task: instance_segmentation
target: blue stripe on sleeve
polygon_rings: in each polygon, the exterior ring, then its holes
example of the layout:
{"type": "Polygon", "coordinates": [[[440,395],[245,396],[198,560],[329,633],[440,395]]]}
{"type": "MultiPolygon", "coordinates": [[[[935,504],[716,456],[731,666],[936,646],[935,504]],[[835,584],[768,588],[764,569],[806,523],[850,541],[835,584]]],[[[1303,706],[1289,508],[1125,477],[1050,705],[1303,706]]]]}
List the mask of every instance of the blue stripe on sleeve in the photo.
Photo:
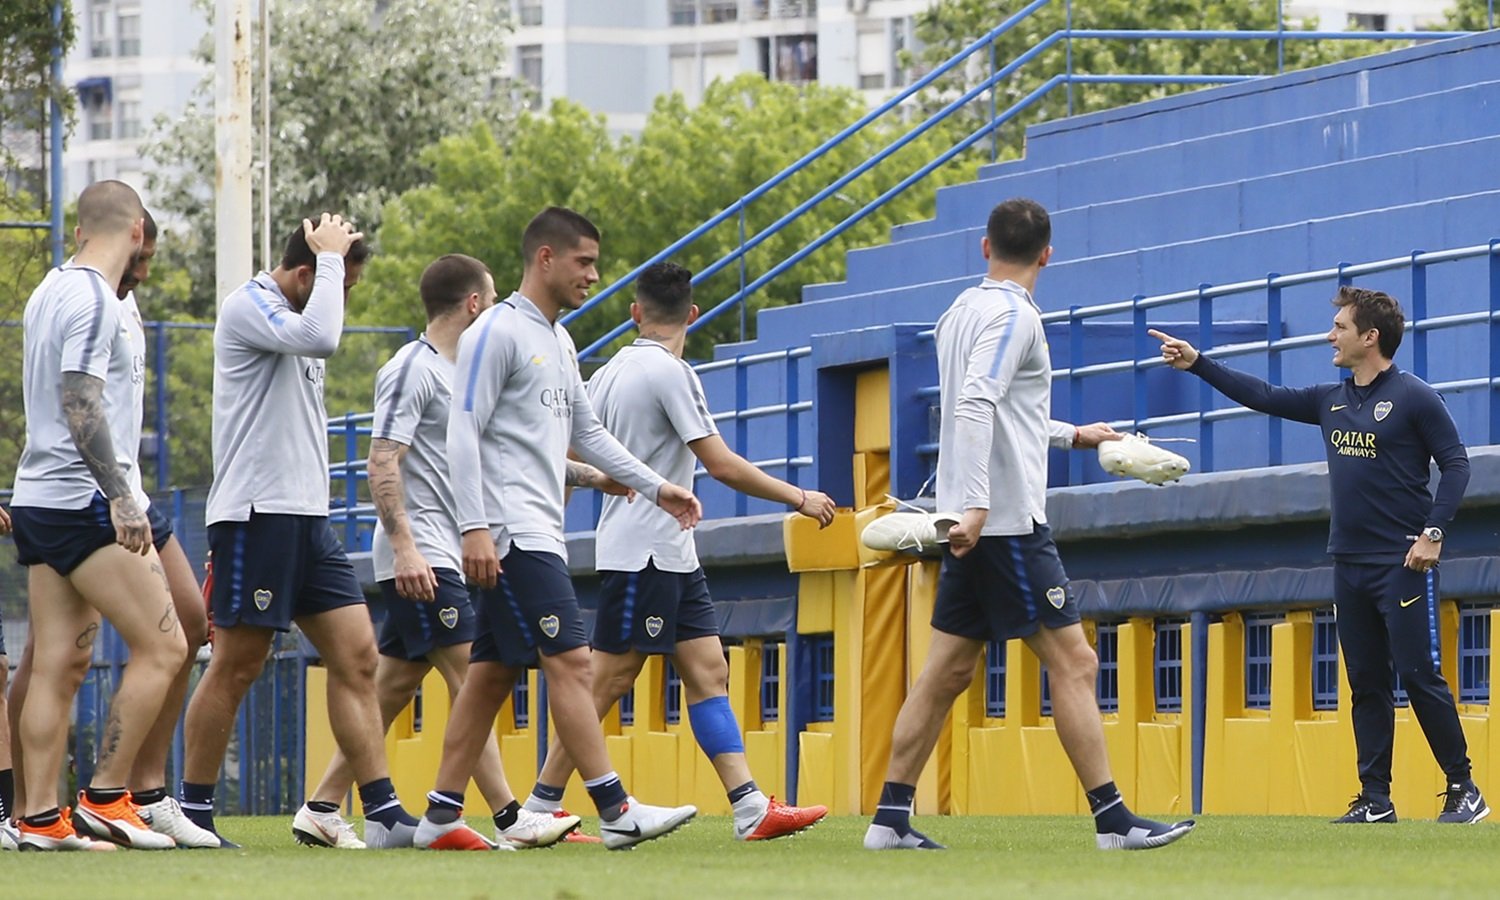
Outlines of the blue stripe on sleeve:
{"type": "Polygon", "coordinates": [[[997,377],[1000,371],[1003,359],[1014,335],[1015,317],[1005,324],[1001,339],[990,368],[989,376],[992,380],[997,377]]]}
{"type": "Polygon", "coordinates": [[[100,287],[103,283],[102,277],[94,273],[96,277],[91,280],[96,302],[95,313],[91,329],[85,342],[80,361],[80,368],[86,370],[95,352],[103,322],[102,322],[105,310],[106,296],[100,287]]]}
{"type": "Polygon", "coordinates": [[[374,437],[388,439],[390,435],[389,423],[395,412],[399,408],[409,372],[417,355],[415,344],[411,344],[406,347],[407,354],[400,367],[389,406],[387,410],[384,425],[374,437]]]}
{"type": "Polygon", "coordinates": [[[281,319],[284,311],[273,307],[267,298],[267,293],[263,287],[253,280],[245,284],[246,291],[256,305],[273,325],[279,326],[282,324],[281,319]]]}
{"type": "MultiPolygon", "coordinates": [[[[464,412],[473,412],[474,396],[482,360],[488,338],[494,326],[498,316],[495,312],[491,312],[483,330],[479,334],[473,356],[470,361],[470,369],[465,391],[464,412]]],[[[501,301],[498,305],[506,305],[506,301],[501,301]]]]}

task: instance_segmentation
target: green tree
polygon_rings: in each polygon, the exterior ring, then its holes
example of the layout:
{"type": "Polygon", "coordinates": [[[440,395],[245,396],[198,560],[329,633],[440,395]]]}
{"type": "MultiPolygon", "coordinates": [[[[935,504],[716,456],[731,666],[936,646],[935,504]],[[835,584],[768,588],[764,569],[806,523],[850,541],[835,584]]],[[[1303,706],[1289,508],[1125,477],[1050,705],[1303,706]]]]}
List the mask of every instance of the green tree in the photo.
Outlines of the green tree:
{"type": "MultiPolygon", "coordinates": [[[[424,265],[443,252],[467,251],[490,264],[502,293],[517,285],[520,277],[519,237],[529,217],[548,204],[568,205],[593,218],[603,231],[601,274],[608,284],[741,197],[867,110],[857,92],[818,85],[799,87],[747,75],[711,85],[696,108],[676,94],[659,97],[640,136],[611,139],[603,120],[568,102],[556,102],[548,113],[523,115],[508,142],[498,140],[484,126],[445,140],[420,156],[432,182],[406,192],[386,207],[381,252],[369,265],[369,294],[356,313],[364,321],[420,326],[422,317],[414,286],[424,265]]],[[[973,175],[949,166],[910,189],[751,297],[749,311],[798,301],[803,284],[841,279],[846,250],[884,240],[891,226],[928,216],[937,186],[973,175]]],[[[772,237],[746,256],[747,281],[767,271],[948,147],[940,139],[924,136],[772,237]]],[[[745,228],[747,238],[906,132],[911,123],[888,117],[827,154],[747,212],[745,228]]],[[[678,254],[674,260],[699,272],[739,244],[739,220],[730,219],[678,254]]],[[[584,317],[572,329],[580,348],[627,317],[629,299],[626,291],[584,317]]],[[[706,356],[714,343],[738,339],[738,317],[732,312],[710,323],[689,346],[690,355],[706,356]]],[[[698,305],[705,310],[739,290],[737,263],[697,287],[698,305]]]]}
{"type": "MultiPolygon", "coordinates": [[[[273,4],[271,18],[271,146],[273,255],[294,223],[311,213],[329,209],[350,216],[377,243],[382,208],[389,199],[427,180],[427,174],[414,158],[417,150],[481,122],[502,135],[508,132],[518,101],[498,73],[504,61],[508,3],[497,0],[327,0],[273,4]]],[[[162,244],[162,267],[186,269],[189,279],[188,295],[158,304],[156,316],[205,318],[214,311],[214,159],[212,78],[209,74],[187,111],[175,120],[159,119],[144,152],[154,165],[148,182],[154,201],[167,220],[182,223],[162,244]]],[[[205,41],[199,56],[212,63],[212,41],[205,41]]],[[[257,92],[254,122],[261,122],[261,98],[257,92]]],[[[258,53],[254,84],[261,84],[258,53]]]]}
{"type": "MultiPolygon", "coordinates": [[[[1275,40],[1119,40],[1079,39],[1072,41],[1073,71],[1081,74],[1264,75],[1278,72],[1278,49],[1275,40]]],[[[1272,0],[1076,0],[1070,4],[1073,29],[1226,30],[1276,30],[1278,4],[1272,0]]],[[[906,55],[907,62],[928,72],[1027,4],[1024,0],[942,0],[916,17],[920,53],[906,55]]],[[[996,68],[1003,67],[1067,24],[1068,4],[1053,1],[999,38],[995,45],[996,68]]],[[[1391,42],[1287,40],[1284,44],[1284,68],[1290,71],[1393,48],[1391,42]]],[[[1196,87],[1143,84],[1100,84],[1073,86],[1074,113],[1117,107],[1196,87]]],[[[1003,111],[1056,75],[1066,71],[1066,46],[1061,42],[1000,83],[998,109],[1003,111]]],[[[1059,85],[1000,133],[1009,155],[1018,155],[1024,126],[1068,115],[1067,89],[1059,85]]],[[[988,51],[982,49],[942,81],[941,100],[928,100],[926,108],[935,108],[983,81],[991,74],[988,51]]],[[[989,105],[987,94],[953,125],[966,134],[988,119],[989,105]]],[[[1287,29],[1311,28],[1311,21],[1287,21],[1287,29]]]]}

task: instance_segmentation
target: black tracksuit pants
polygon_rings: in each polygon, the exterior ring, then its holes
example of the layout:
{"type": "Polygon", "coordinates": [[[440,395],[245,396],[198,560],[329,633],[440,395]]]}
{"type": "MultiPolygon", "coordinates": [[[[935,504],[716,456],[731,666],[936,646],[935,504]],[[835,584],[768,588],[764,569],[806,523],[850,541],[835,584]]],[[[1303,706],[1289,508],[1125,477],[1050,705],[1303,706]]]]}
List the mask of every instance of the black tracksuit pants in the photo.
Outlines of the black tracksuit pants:
{"type": "Polygon", "coordinates": [[[1451,784],[1466,781],[1471,774],[1467,746],[1451,692],[1439,669],[1437,569],[1425,574],[1405,568],[1402,564],[1336,562],[1334,568],[1337,631],[1352,694],[1352,717],[1362,789],[1367,793],[1388,795],[1392,776],[1395,672],[1399,674],[1410,703],[1436,759],[1451,784]]]}

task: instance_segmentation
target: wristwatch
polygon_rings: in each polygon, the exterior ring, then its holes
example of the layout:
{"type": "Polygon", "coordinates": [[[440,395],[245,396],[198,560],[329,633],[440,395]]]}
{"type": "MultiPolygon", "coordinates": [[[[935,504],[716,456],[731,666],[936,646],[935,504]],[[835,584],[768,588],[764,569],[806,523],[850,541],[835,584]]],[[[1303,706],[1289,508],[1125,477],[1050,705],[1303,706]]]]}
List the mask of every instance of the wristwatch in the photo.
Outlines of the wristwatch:
{"type": "Polygon", "coordinates": [[[1444,532],[1441,528],[1434,526],[1430,526],[1423,529],[1422,536],[1434,543],[1441,543],[1444,538],[1444,532]]]}

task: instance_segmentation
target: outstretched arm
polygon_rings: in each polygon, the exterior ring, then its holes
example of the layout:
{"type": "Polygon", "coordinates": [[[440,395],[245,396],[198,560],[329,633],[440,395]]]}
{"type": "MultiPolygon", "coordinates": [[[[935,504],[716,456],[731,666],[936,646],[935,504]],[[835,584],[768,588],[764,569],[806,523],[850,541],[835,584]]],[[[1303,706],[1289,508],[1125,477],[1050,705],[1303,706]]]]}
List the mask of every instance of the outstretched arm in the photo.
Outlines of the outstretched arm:
{"type": "Polygon", "coordinates": [[[1226,397],[1248,408],[1271,415],[1309,424],[1320,424],[1319,400],[1321,388],[1292,388],[1272,385],[1251,375],[1233,370],[1205,357],[1188,342],[1153,329],[1147,333],[1162,342],[1162,358],[1172,367],[1198,375],[1226,397]]]}

